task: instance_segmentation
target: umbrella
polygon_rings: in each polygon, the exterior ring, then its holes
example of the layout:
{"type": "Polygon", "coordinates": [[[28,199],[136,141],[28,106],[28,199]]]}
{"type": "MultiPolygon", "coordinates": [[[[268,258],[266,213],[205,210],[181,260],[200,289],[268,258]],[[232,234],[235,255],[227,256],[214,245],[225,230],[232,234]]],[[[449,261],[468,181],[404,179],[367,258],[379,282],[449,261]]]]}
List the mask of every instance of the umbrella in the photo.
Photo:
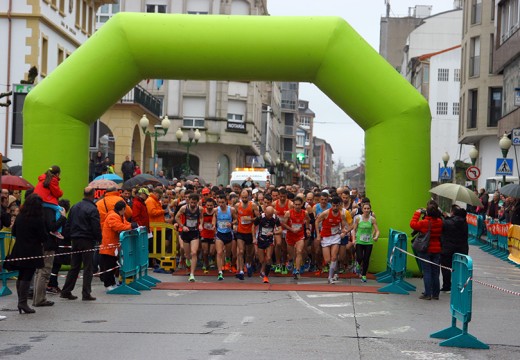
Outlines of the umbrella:
{"type": "Polygon", "coordinates": [[[103,174],[93,179],[94,181],[99,180],[110,180],[116,183],[122,183],[123,181],[123,180],[119,175],[115,174],[103,174]]]}
{"type": "Polygon", "coordinates": [[[164,186],[168,186],[170,185],[170,181],[165,178],[157,178],[158,181],[164,186]]]}
{"type": "Polygon", "coordinates": [[[102,180],[94,180],[91,182],[90,182],[88,186],[93,188],[96,189],[105,189],[105,190],[112,187],[118,187],[118,184],[113,181],[105,179],[100,179],[102,180]]]}
{"type": "Polygon", "coordinates": [[[34,188],[35,187],[28,182],[28,181],[21,177],[12,175],[3,175],[1,178],[1,186],[3,189],[14,190],[26,190],[34,188]]]}
{"type": "Polygon", "coordinates": [[[130,189],[136,186],[143,185],[151,184],[154,185],[161,185],[161,183],[158,179],[151,175],[147,174],[140,174],[135,176],[123,183],[122,188],[125,189],[130,189]]]}
{"type": "Polygon", "coordinates": [[[14,165],[16,166],[9,167],[9,172],[13,175],[18,176],[22,176],[22,166],[20,165],[14,165]]]}
{"type": "Polygon", "coordinates": [[[461,185],[453,183],[446,183],[437,186],[431,189],[430,188],[430,192],[439,196],[450,199],[454,201],[459,201],[470,205],[477,206],[482,206],[481,201],[473,191],[461,185]]]}
{"type": "Polygon", "coordinates": [[[11,161],[11,159],[6,157],[2,157],[2,163],[6,163],[11,161]]]}
{"type": "Polygon", "coordinates": [[[499,189],[499,192],[504,195],[510,197],[516,198],[520,198],[520,185],[518,184],[511,183],[504,186],[499,189]]]}
{"type": "Polygon", "coordinates": [[[198,179],[200,184],[203,185],[207,184],[206,183],[205,180],[200,177],[197,175],[188,175],[187,177],[186,175],[186,180],[194,181],[196,177],[198,179]]]}

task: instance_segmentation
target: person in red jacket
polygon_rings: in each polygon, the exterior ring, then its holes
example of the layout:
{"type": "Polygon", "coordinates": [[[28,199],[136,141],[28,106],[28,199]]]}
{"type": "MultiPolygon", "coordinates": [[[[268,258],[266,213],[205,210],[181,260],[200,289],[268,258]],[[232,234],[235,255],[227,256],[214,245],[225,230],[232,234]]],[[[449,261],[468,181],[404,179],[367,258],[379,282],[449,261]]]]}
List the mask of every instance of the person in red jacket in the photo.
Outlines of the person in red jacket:
{"type": "MultiPolygon", "coordinates": [[[[60,219],[62,209],[58,204],[59,198],[63,196],[63,192],[59,185],[61,170],[59,166],[53,165],[43,174],[38,177],[38,183],[33,191],[42,198],[44,208],[50,208],[54,210],[56,214],[56,220],[60,219]]],[[[50,234],[60,239],[65,239],[61,234],[61,228],[56,231],[51,231],[50,234]]]]}
{"type": "Polygon", "coordinates": [[[142,188],[138,190],[137,195],[133,200],[132,207],[132,220],[140,226],[145,226],[149,231],[149,215],[147,209],[146,203],[145,202],[149,195],[149,190],[146,188],[142,188]]]}
{"type": "Polygon", "coordinates": [[[416,210],[410,222],[410,227],[414,230],[426,234],[430,228],[430,239],[428,248],[426,252],[419,252],[417,255],[422,259],[427,260],[433,263],[426,262],[422,262],[423,279],[425,288],[424,292],[419,299],[428,300],[434,299],[438,301],[440,290],[440,279],[439,281],[440,271],[441,240],[443,222],[441,218],[442,214],[436,202],[431,199],[427,204],[426,209],[420,209],[416,210]]]}

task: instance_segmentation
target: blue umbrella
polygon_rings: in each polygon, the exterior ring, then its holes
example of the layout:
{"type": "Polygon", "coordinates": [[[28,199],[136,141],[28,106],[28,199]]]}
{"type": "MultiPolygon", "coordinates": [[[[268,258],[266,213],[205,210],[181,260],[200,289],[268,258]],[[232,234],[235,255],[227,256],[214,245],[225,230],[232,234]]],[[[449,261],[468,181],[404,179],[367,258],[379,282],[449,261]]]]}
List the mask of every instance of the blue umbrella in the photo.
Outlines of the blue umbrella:
{"type": "Polygon", "coordinates": [[[119,176],[116,174],[103,174],[93,179],[96,180],[110,180],[115,182],[116,183],[122,183],[123,181],[123,179],[119,176]]]}

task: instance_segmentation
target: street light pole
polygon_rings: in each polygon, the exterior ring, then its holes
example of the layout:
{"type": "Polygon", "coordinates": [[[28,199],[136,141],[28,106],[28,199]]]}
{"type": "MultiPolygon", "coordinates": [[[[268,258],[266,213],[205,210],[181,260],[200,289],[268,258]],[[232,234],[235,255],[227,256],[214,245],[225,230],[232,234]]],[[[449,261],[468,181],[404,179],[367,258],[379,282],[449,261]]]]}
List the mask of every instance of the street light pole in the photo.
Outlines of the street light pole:
{"type": "MultiPolygon", "coordinates": [[[[507,157],[508,152],[512,144],[511,138],[510,140],[507,135],[508,134],[504,134],[500,140],[499,142],[499,146],[501,149],[504,160],[504,162],[507,157]]],[[[506,185],[506,175],[503,175],[503,179],[502,186],[506,185]]]]}
{"type": "Polygon", "coordinates": [[[184,173],[186,176],[190,175],[191,171],[190,166],[190,148],[192,145],[196,145],[199,141],[201,136],[199,129],[194,130],[190,129],[188,133],[188,142],[181,142],[184,133],[183,132],[181,128],[179,128],[175,133],[178,143],[185,146],[187,148],[186,161],[185,166],[184,173]],[[195,143],[192,142],[195,141],[195,143]]]}
{"type": "Polygon", "coordinates": [[[149,125],[149,121],[146,115],[147,114],[143,114],[142,118],[140,119],[139,124],[142,130],[145,135],[149,135],[154,137],[154,160],[153,164],[154,172],[154,176],[158,175],[157,174],[157,160],[158,154],[157,149],[158,141],[158,137],[164,136],[166,135],[171,123],[167,116],[164,116],[163,120],[161,121],[161,125],[155,125],[153,133],[147,130],[149,125]]]}
{"type": "MultiPolygon", "coordinates": [[[[472,166],[475,166],[476,162],[477,159],[479,154],[478,150],[474,145],[471,150],[469,152],[469,156],[471,160],[472,166]]],[[[472,180],[472,189],[475,190],[475,182],[476,181],[472,180]]]]}
{"type": "MultiPolygon", "coordinates": [[[[444,168],[446,172],[447,170],[447,165],[450,158],[450,154],[449,156],[448,152],[445,152],[442,157],[442,160],[444,164],[444,168]]],[[[443,180],[445,179],[440,179],[443,180]]]]}

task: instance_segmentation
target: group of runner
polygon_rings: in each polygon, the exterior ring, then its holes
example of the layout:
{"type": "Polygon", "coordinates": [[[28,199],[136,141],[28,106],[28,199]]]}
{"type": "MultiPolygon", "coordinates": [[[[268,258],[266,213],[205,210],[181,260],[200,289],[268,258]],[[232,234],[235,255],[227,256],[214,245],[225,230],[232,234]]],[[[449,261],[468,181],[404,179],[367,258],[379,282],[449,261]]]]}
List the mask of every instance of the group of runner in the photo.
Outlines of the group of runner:
{"type": "Polygon", "coordinates": [[[173,220],[179,232],[179,249],[189,271],[189,282],[196,281],[195,274],[200,252],[202,259],[202,269],[206,273],[215,262],[219,281],[224,280],[224,272],[231,271],[240,280],[251,277],[257,269],[264,283],[269,283],[269,272],[285,274],[291,271],[294,278],[298,280],[304,271],[312,271],[317,274],[328,273],[328,284],[334,284],[338,279],[338,273],[355,271],[365,283],[373,243],[379,238],[379,232],[369,199],[359,197],[355,189],[342,188],[310,191],[301,189],[296,185],[274,187],[269,185],[264,192],[254,188],[235,188],[235,192],[218,191],[216,187],[211,189],[206,187],[199,190],[187,190],[179,195],[173,220]]]}

